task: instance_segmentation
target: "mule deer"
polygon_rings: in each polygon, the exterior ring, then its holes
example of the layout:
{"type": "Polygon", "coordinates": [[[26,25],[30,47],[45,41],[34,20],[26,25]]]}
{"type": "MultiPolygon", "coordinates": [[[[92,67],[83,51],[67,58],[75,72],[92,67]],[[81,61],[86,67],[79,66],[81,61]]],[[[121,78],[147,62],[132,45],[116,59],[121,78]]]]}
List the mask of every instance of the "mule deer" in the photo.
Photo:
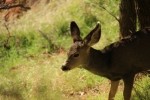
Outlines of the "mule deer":
{"type": "Polygon", "coordinates": [[[107,78],[111,80],[111,86],[109,94],[109,100],[114,100],[115,95],[118,87],[119,81],[119,80],[123,79],[124,85],[124,90],[123,92],[124,100],[130,100],[134,79],[135,74],[140,72],[142,71],[146,71],[150,69],[150,27],[149,29],[147,28],[143,30],[139,31],[135,33],[129,37],[121,40],[117,42],[113,43],[101,50],[97,50],[91,47],[92,46],[98,42],[101,36],[101,26],[98,22],[95,28],[83,39],[80,36],[80,31],[77,25],[74,21],[72,21],[70,27],[71,31],[71,35],[73,39],[73,45],[72,45],[68,54],[68,58],[66,62],[62,67],[62,71],[67,71],[73,69],[73,68],[81,66],[87,70],[93,73],[107,78]]]}

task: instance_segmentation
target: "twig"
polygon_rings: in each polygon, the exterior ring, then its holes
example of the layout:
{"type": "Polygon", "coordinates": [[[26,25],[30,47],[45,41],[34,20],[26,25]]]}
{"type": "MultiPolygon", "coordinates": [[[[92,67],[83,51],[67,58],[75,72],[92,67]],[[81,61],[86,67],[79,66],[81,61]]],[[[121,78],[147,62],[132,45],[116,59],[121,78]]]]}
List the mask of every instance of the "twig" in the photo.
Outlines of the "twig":
{"type": "Polygon", "coordinates": [[[4,23],[4,25],[8,33],[8,37],[4,44],[4,46],[6,49],[10,49],[10,46],[8,44],[9,40],[11,36],[10,37],[10,32],[8,27],[6,23],[4,23]]]}
{"type": "Polygon", "coordinates": [[[8,37],[10,37],[10,32],[8,27],[6,23],[4,23],[4,25],[8,33],[8,37]]]}
{"type": "Polygon", "coordinates": [[[113,17],[120,23],[120,20],[114,15],[104,7],[99,5],[100,6],[95,5],[97,4],[91,4],[97,7],[103,8],[101,9],[103,9],[109,14],[113,17]]]}
{"type": "MultiPolygon", "coordinates": [[[[43,32],[40,30],[38,30],[41,35],[47,40],[49,44],[49,48],[51,48],[48,50],[54,49],[52,50],[56,49],[55,50],[59,48],[58,46],[54,44],[50,38],[43,32]]],[[[50,53],[50,52],[49,51],[49,53],[50,53]]]]}
{"type": "Polygon", "coordinates": [[[49,39],[47,35],[43,32],[40,30],[38,30],[39,32],[49,43],[50,45],[52,43],[51,39],[49,39]]]}
{"type": "Polygon", "coordinates": [[[120,20],[114,15],[104,7],[103,6],[99,6],[112,16],[120,23],[120,20]]]}

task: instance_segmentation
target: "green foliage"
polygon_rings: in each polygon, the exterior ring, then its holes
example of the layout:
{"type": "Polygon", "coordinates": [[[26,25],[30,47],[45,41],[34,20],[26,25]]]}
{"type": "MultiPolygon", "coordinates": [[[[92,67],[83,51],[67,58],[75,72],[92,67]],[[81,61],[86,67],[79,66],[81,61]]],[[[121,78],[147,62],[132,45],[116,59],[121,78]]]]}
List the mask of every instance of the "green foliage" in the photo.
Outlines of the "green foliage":
{"type": "MultiPolygon", "coordinates": [[[[118,14],[118,8],[119,0],[81,0],[52,0],[49,4],[45,5],[41,0],[41,4],[37,4],[35,7],[33,6],[31,11],[28,11],[24,16],[17,20],[7,24],[12,37],[8,38],[8,32],[2,23],[0,29],[1,29],[0,38],[0,99],[5,100],[72,100],[85,99],[89,100],[106,99],[108,94],[109,83],[105,79],[98,76],[92,74],[84,70],[79,69],[75,69],[67,73],[63,73],[60,68],[62,64],[66,58],[66,51],[70,46],[72,42],[70,34],[70,29],[69,25],[72,20],[76,21],[81,30],[81,36],[83,37],[87,35],[89,31],[91,31],[98,21],[100,21],[102,28],[102,36],[100,42],[93,47],[98,48],[102,48],[112,42],[116,41],[118,37],[118,22],[105,10],[101,7],[104,7],[114,15],[117,16],[118,14]],[[99,88],[95,91],[96,86],[99,86],[104,89],[100,90],[99,88]],[[38,31],[40,30],[43,34],[38,31]],[[82,96],[81,94],[85,94],[82,96]]],[[[115,99],[120,100],[120,95],[123,96],[119,91],[119,95],[115,99]]],[[[142,84],[146,84],[146,82],[142,84]]]]}
{"type": "Polygon", "coordinates": [[[146,76],[144,77],[146,78],[139,79],[138,82],[134,83],[137,85],[135,85],[133,99],[136,100],[149,100],[150,98],[150,91],[149,93],[150,87],[150,82],[149,81],[150,77],[146,76]]]}
{"type": "MultiPolygon", "coordinates": [[[[53,53],[63,47],[66,51],[72,42],[70,35],[70,29],[69,25],[72,20],[76,21],[79,26],[81,30],[81,34],[83,37],[87,35],[90,30],[96,25],[97,21],[100,21],[102,25],[102,34],[101,45],[98,44],[96,47],[99,48],[115,40],[117,37],[116,27],[117,23],[113,17],[111,16],[104,10],[99,7],[101,5],[111,5],[110,2],[99,1],[93,0],[62,0],[53,1],[46,5],[47,6],[40,4],[34,8],[18,20],[7,24],[12,37],[11,36],[7,44],[6,41],[8,38],[7,31],[4,26],[0,27],[2,31],[2,34],[0,34],[0,63],[1,67],[0,88],[0,99],[9,100],[17,100],[15,99],[26,100],[70,100],[71,98],[76,99],[76,94],[83,92],[89,91],[96,86],[101,85],[105,86],[106,80],[90,73],[84,70],[80,70],[76,69],[70,72],[66,73],[61,72],[60,69],[61,64],[64,62],[66,53],[65,54],[53,55],[53,53]],[[38,30],[42,31],[45,35],[39,34],[38,30]],[[108,40],[103,38],[108,37],[108,40]],[[3,45],[6,43],[6,46],[3,45]]],[[[87,94],[86,98],[105,98],[102,91],[100,97],[98,92],[96,97],[89,94],[87,94]]],[[[116,8],[113,13],[115,12],[116,8]]]]}

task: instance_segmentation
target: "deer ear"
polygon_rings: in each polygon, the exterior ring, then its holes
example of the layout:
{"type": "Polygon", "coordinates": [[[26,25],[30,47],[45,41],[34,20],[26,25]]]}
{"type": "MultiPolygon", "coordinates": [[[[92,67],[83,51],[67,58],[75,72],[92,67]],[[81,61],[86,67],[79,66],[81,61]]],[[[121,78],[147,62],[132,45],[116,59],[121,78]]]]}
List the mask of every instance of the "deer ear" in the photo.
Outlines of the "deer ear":
{"type": "Polygon", "coordinates": [[[99,22],[98,22],[96,26],[84,39],[84,43],[90,46],[91,46],[97,43],[99,40],[101,36],[101,26],[99,22]]]}
{"type": "Polygon", "coordinates": [[[78,41],[82,41],[82,38],[80,36],[80,31],[77,24],[73,21],[72,21],[70,25],[71,34],[73,41],[74,42],[78,41]]]}

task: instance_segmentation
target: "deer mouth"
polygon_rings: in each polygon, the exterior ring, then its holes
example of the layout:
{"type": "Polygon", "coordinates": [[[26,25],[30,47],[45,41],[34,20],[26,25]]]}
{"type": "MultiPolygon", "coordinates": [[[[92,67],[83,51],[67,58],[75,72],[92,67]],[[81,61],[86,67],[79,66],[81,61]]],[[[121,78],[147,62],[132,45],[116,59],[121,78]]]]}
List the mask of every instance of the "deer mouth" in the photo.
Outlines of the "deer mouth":
{"type": "Polygon", "coordinates": [[[64,71],[69,71],[71,69],[67,67],[68,66],[63,65],[61,69],[64,71]]]}

